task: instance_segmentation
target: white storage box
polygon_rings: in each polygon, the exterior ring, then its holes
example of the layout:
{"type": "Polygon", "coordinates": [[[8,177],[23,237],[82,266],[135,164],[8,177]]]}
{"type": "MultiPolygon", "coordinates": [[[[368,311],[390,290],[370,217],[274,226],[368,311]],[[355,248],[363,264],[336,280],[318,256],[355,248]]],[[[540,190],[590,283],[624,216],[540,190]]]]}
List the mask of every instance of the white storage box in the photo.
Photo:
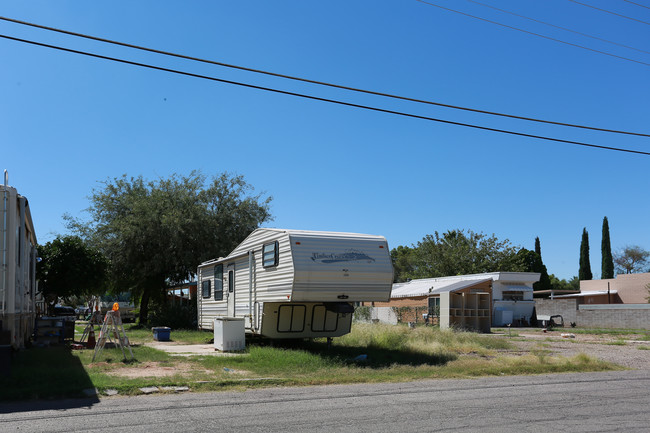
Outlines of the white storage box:
{"type": "Polygon", "coordinates": [[[244,318],[226,317],[219,317],[214,319],[214,345],[215,349],[226,352],[227,351],[245,350],[245,327],[244,318]]]}

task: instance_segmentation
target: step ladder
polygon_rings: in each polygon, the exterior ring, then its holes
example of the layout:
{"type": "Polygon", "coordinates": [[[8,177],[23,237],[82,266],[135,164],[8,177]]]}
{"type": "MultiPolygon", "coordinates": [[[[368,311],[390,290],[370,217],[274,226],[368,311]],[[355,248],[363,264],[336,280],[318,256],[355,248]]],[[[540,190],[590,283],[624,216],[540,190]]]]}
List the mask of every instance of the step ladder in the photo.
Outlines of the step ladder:
{"type": "Polygon", "coordinates": [[[131,356],[131,360],[135,359],[128,339],[125,333],[119,311],[108,310],[104,319],[95,348],[94,354],[91,362],[94,362],[95,358],[103,349],[107,341],[110,341],[121,348],[125,362],[127,358],[125,347],[127,348],[131,356]]]}

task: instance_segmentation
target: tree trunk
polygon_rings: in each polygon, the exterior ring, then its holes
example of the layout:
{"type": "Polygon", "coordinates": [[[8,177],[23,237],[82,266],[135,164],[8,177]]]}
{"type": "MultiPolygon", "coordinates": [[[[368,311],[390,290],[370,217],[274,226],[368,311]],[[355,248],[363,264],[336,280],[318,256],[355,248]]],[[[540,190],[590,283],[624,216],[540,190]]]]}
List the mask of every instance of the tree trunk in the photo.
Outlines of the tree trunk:
{"type": "Polygon", "coordinates": [[[142,295],[140,305],[139,321],[140,325],[146,325],[148,321],[148,313],[150,296],[149,289],[144,289],[142,295]]]}

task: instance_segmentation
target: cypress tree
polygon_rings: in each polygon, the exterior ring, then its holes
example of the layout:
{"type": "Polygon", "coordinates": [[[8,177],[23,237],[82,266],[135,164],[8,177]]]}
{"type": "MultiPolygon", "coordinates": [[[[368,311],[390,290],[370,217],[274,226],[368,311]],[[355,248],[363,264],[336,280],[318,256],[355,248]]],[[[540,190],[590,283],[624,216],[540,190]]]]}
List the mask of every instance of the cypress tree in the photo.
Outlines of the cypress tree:
{"type": "Polygon", "coordinates": [[[539,268],[540,276],[540,280],[533,284],[534,290],[543,290],[551,288],[551,283],[550,278],[548,274],[547,269],[543,262],[541,255],[541,247],[539,237],[535,237],[535,253],[539,256],[540,262],[540,270],[539,268]]]}
{"type": "Polygon", "coordinates": [[[589,253],[589,244],[588,233],[584,227],[583,229],[582,239],[580,249],[579,275],[579,280],[592,280],[593,277],[590,266],[589,253]]]}
{"type": "Polygon", "coordinates": [[[609,229],[608,220],[606,215],[603,220],[602,231],[601,253],[602,257],[601,272],[601,279],[609,279],[614,278],[614,266],[612,253],[611,249],[609,229]]]}

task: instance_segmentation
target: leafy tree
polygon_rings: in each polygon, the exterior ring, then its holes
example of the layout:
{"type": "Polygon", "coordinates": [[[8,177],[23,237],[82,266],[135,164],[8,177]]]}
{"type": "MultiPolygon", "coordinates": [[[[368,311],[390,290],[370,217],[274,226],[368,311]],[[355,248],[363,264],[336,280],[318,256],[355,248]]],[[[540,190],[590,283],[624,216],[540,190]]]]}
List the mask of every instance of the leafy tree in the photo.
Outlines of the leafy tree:
{"type": "Polygon", "coordinates": [[[260,195],[249,195],[252,188],[242,177],[223,174],[206,183],[206,177],[195,171],[187,176],[173,175],[169,178],[147,181],[141,176],[136,178],[124,176],[104,181],[101,188],[93,190],[89,212],[91,220],[84,222],[69,217],[69,227],[88,237],[111,261],[109,277],[116,291],[130,290],[133,298],[140,300],[140,323],[148,323],[149,300],[163,298],[167,285],[181,283],[194,276],[199,263],[208,259],[226,255],[252,231],[262,223],[271,219],[269,211],[270,198],[263,199],[260,195]]]}
{"type": "Polygon", "coordinates": [[[414,249],[406,246],[399,246],[391,250],[391,256],[394,272],[394,282],[405,282],[409,275],[413,275],[413,261],[414,249]]]}
{"type": "Polygon", "coordinates": [[[602,259],[601,268],[601,279],[609,279],[614,278],[614,265],[611,248],[610,239],[608,220],[606,215],[603,220],[602,231],[601,254],[602,259]]]}
{"type": "Polygon", "coordinates": [[[517,253],[517,261],[514,270],[521,272],[535,272],[540,273],[540,280],[533,284],[533,290],[543,290],[551,288],[551,284],[546,267],[543,263],[541,257],[538,253],[522,248],[517,253]]]}
{"type": "Polygon", "coordinates": [[[541,246],[540,242],[539,237],[536,237],[535,240],[534,250],[541,258],[541,246]]]}
{"type": "Polygon", "coordinates": [[[552,290],[579,290],[579,280],[578,276],[574,276],[568,281],[564,279],[560,279],[553,274],[552,273],[549,277],[552,290]]]}
{"type": "Polygon", "coordinates": [[[650,258],[650,253],[639,246],[631,245],[633,246],[626,246],[614,256],[614,262],[618,273],[624,273],[628,274],[633,273],[643,272],[644,268],[648,263],[648,259],[650,258]]]}
{"type": "Polygon", "coordinates": [[[588,233],[584,227],[583,229],[582,239],[580,247],[579,277],[580,280],[592,280],[593,276],[591,271],[589,255],[589,244],[588,233]]]}
{"type": "Polygon", "coordinates": [[[488,236],[482,233],[476,233],[470,230],[457,229],[448,231],[441,235],[437,231],[432,235],[427,235],[406,254],[402,254],[402,258],[409,263],[400,266],[395,272],[402,271],[404,272],[396,276],[397,281],[404,281],[409,278],[427,278],[478,273],[515,270],[517,264],[516,255],[518,248],[511,245],[508,240],[500,241],[494,235],[488,236]]]}
{"type": "Polygon", "coordinates": [[[58,298],[70,299],[74,297],[82,297],[102,293],[105,288],[107,274],[108,262],[98,249],[92,247],[77,236],[60,236],[52,241],[38,247],[39,256],[41,260],[38,264],[36,270],[39,281],[39,288],[50,304],[54,304],[58,298]]]}

